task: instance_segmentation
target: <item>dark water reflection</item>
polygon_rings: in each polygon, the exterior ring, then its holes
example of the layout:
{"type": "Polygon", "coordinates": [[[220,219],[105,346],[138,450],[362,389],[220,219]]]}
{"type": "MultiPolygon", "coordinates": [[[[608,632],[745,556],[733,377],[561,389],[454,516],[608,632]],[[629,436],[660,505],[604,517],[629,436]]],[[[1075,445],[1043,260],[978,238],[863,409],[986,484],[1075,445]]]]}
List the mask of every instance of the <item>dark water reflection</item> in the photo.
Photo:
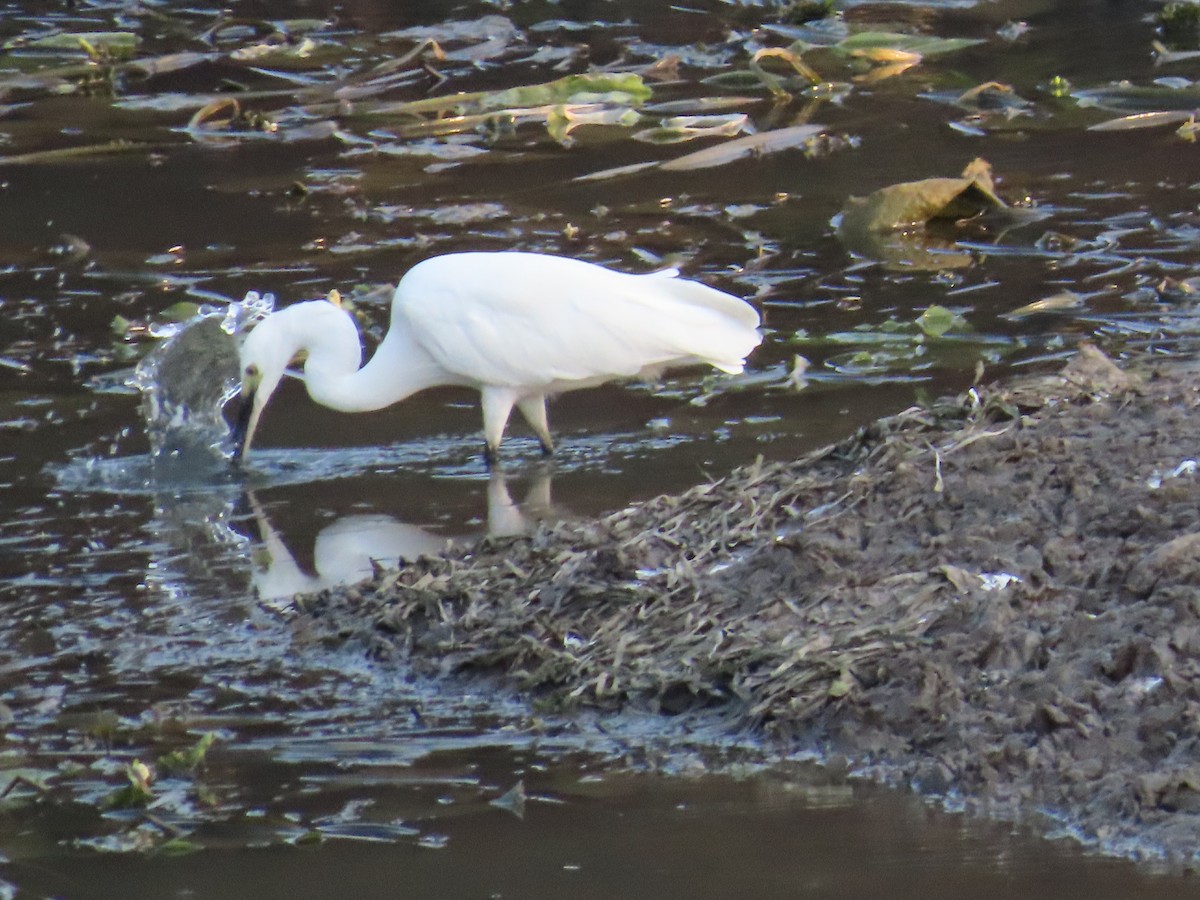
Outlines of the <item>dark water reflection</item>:
{"type": "MultiPolygon", "coordinates": [[[[1175,896],[1190,886],[992,827],[943,817],[902,798],[860,787],[811,787],[809,774],[676,781],[623,769],[666,758],[688,771],[686,748],[713,740],[668,723],[545,722],[480,686],[416,684],[354,647],[313,649],[280,598],[365,572],[373,559],[516,529],[542,516],[593,516],[664,491],[677,491],[762,455],[779,459],[815,447],[930,394],[967,387],[982,355],[988,377],[1055,362],[1081,337],[1098,337],[1111,348],[1190,349],[1194,303],[1163,298],[1156,284],[1193,274],[1200,237],[1191,148],[1169,129],[1089,134],[1083,127],[1109,116],[1043,90],[1055,74],[1082,86],[1198,75],[1193,64],[1155,69],[1143,4],[1014,0],[982,4],[847,3],[849,22],[985,39],[985,43],[856,90],[840,103],[773,105],[760,88],[740,107],[760,131],[812,120],[855,140],[825,156],[786,152],[713,169],[575,181],[599,170],[679,155],[680,148],[633,142],[624,128],[580,127],[569,150],[532,124],[504,133],[404,139],[388,119],[336,118],[337,131],[305,131],[294,82],[276,70],[231,61],[235,31],[206,44],[197,38],[214,21],[211,9],[0,1],[0,40],[42,34],[47,23],[73,31],[135,30],[148,57],[188,50],[213,56],[186,70],[74,91],[12,80],[50,64],[21,46],[0,54],[0,155],[7,157],[123,139],[145,144],[135,150],[0,165],[0,772],[24,773],[52,788],[44,802],[0,802],[1,876],[38,896],[256,895],[339,892],[559,896],[879,895],[1057,895],[1081,886],[1099,896],[1175,896]],[[567,397],[550,410],[561,453],[548,471],[518,429],[502,483],[488,477],[477,456],[479,413],[470,394],[435,390],[381,414],[348,417],[315,407],[293,383],[272,403],[250,480],[163,478],[150,464],[136,396],[115,388],[147,345],[113,333],[114,317],[146,324],[177,302],[223,302],[251,290],[274,291],[282,302],[393,282],[412,264],[436,252],[507,247],[568,253],[639,272],[676,257],[688,274],[749,298],[763,309],[768,337],[742,380],[687,375],[658,386],[608,387],[567,397]],[[907,179],[956,174],[975,155],[993,163],[1004,198],[1029,198],[1045,216],[1010,229],[980,227],[955,246],[963,267],[889,266],[849,256],[830,223],[848,196],[907,179]],[[95,852],[160,846],[161,828],[97,809],[133,757],[151,758],[211,730],[220,737],[196,796],[186,780],[165,789],[157,816],[212,851],[179,859],[95,852]],[[832,366],[848,348],[796,340],[910,320],[934,302],[960,311],[978,339],[965,353],[940,350],[890,372],[832,366]],[[283,123],[284,137],[197,138],[180,100],[237,89],[283,123]],[[993,78],[1034,102],[1030,116],[980,118],[941,99],[993,78]],[[524,822],[487,804],[521,777],[531,794],[524,822]],[[1013,319],[1012,310],[1070,288],[1079,305],[1053,313],[1013,319]],[[797,352],[812,360],[803,392],[787,379],[797,352]],[[1031,30],[1014,42],[996,37],[997,27],[1021,19],[1031,30]],[[318,847],[290,844],[313,828],[330,838],[318,847]]],[[[773,15],[756,4],[525,3],[393,4],[358,1],[338,5],[334,64],[292,77],[351,77],[408,50],[417,38],[378,34],[503,14],[520,32],[492,56],[471,60],[481,43],[446,39],[445,86],[422,70],[385,96],[391,101],[539,83],[592,66],[647,66],[670,51],[684,59],[680,78],[654,84],[656,102],[688,102],[717,93],[700,79],[746,65],[747,47],[789,41],[754,29],[773,15]]],[[[245,20],[328,16],[325,3],[233,3],[245,20]]],[[[356,295],[377,340],[387,308],[366,290],[356,295]]]]}

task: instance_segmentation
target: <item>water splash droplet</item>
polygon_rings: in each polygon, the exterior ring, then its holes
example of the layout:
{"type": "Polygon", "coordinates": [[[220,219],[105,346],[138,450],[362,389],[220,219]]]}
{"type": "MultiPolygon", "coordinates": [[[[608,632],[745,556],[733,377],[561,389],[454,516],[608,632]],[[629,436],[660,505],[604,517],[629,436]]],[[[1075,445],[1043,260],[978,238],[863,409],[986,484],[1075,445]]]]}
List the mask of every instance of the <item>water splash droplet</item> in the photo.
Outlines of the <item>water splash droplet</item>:
{"type": "Polygon", "coordinates": [[[275,296],[251,291],[240,301],[231,301],[226,308],[203,306],[195,317],[181,323],[163,326],[160,332],[166,339],[140,362],[127,383],[142,394],[142,412],[156,468],[166,467],[183,472],[226,467],[229,454],[229,428],[223,416],[223,407],[239,390],[238,336],[273,310],[275,296]]]}

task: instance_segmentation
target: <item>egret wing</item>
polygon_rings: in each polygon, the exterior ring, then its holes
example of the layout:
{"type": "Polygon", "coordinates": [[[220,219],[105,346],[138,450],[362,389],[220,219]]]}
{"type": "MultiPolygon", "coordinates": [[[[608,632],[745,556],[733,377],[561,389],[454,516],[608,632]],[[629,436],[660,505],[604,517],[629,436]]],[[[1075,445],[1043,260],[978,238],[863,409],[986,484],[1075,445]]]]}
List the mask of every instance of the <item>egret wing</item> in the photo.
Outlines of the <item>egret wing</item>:
{"type": "Polygon", "coordinates": [[[708,362],[728,371],[740,371],[745,355],[759,342],[757,313],[741,300],[698,283],[678,279],[674,271],[634,276],[573,259],[525,253],[466,253],[433,258],[414,268],[403,280],[397,293],[397,314],[405,316],[415,339],[445,368],[483,384],[527,386],[635,375],[648,367],[689,361],[708,362]]]}

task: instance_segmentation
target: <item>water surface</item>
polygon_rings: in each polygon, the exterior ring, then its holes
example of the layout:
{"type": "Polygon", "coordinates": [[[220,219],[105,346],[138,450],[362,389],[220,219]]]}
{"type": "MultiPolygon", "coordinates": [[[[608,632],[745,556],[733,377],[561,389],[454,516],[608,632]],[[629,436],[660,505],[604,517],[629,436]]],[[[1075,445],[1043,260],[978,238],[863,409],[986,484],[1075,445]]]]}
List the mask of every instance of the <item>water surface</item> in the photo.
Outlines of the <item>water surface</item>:
{"type": "Polygon", "coordinates": [[[687,755],[717,739],[663,722],[548,722],[486,684],[415,683],[359,646],[317,649],[298,641],[287,597],[369,574],[372,560],[435,551],[449,541],[520,530],[540,517],[593,516],[716,476],[759,455],[782,459],[841,437],[877,417],[983,378],[1054,366],[1084,337],[1121,351],[1183,352],[1191,348],[1193,300],[1160,284],[1193,276],[1199,234],[1191,147],[1170,128],[1101,133],[1084,129],[1127,110],[1083,105],[1081,92],[1123,78],[1138,86],[1197,76],[1195,61],[1154,66],[1147,9],[1112,3],[846,4],[849,25],[982,40],[887,79],[855,82],[870,66],[805,55],[826,77],[853,85],[838,101],[773,101],[761,84],[723,90],[703,79],[745,67],[754,50],[813,35],[756,4],[425,4],[418,10],[362,1],[340,5],[233,3],[235,21],[216,28],[217,9],[1,3],[0,147],[0,480],[5,514],[0,522],[0,763],[50,788],[41,800],[22,787],[0,809],[0,877],[38,896],[269,895],[314,884],[371,895],[403,885],[426,895],[761,895],[870,896],[890,892],[1010,897],[1085,887],[1098,896],[1176,896],[1191,885],[973,820],[943,817],[908,797],[799,774],[703,775],[758,753],[749,737],[713,758],[687,755]],[[272,401],[246,478],[155,468],[136,393],[124,382],[177,302],[223,304],[256,289],[292,303],[337,289],[357,300],[373,344],[387,325],[386,288],[414,263],[440,251],[503,248],[565,253],[637,272],[677,263],[687,275],[748,298],[764,312],[766,340],[740,379],[685,373],[656,385],[610,386],[561,398],[549,412],[560,450],[549,467],[519,425],[508,442],[503,474],[490,476],[479,457],[479,409],[469,392],[436,389],[380,414],[348,416],[317,408],[293,382],[272,401]],[[360,106],[545,83],[592,67],[640,71],[674,54],[680,67],[646,80],[663,109],[636,125],[581,125],[564,147],[538,122],[491,121],[454,133],[412,134],[413,121],[360,106]],[[950,232],[947,243],[890,263],[849,253],[833,224],[846,199],[899,181],[957,173],[977,155],[993,164],[1001,196],[1040,215],[950,232]],[[669,159],[716,141],[658,145],[633,139],[633,131],[715,98],[760,131],[815,121],[836,141],[711,168],[575,180],[613,167],[669,159]],[[151,813],[167,827],[102,807],[132,761],[190,745],[207,731],[219,737],[202,772],[161,786],[151,813]],[[181,69],[82,78],[85,54],[30,46],[53,30],[138,34],[137,59],[201,54],[181,69]],[[904,344],[889,364],[872,364],[870,335],[910,324],[933,303],[952,308],[968,325],[955,340],[904,344]],[[188,125],[201,104],[228,95],[275,121],[277,131],[188,125]],[[946,101],[987,80],[1008,82],[1030,107],[998,114],[946,101]],[[338,107],[426,37],[446,54],[399,70],[389,89],[338,107]],[[296,55],[247,57],[272,31],[291,26],[296,55]],[[488,804],[522,778],[529,794],[525,820],[488,804]],[[1070,289],[1077,300],[1044,313],[1011,317],[1020,306],[1070,289]],[[160,848],[176,832],[204,850],[171,859],[160,848]],[[798,353],[811,360],[802,391],[789,376],[798,353]],[[1030,25],[1013,40],[996,32],[1016,20],[1030,25]],[[869,329],[859,344],[820,339],[869,329]],[[1077,93],[1051,91],[1054,76],[1066,77],[1077,93]]]}

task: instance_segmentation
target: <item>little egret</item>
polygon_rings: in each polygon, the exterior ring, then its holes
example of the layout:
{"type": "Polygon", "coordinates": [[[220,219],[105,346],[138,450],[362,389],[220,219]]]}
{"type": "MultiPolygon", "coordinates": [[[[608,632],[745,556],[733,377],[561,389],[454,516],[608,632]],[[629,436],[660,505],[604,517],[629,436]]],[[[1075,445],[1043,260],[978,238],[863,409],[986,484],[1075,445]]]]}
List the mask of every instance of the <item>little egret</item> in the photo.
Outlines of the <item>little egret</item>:
{"type": "Polygon", "coordinates": [[[263,409],[294,358],[304,353],[303,379],[314,402],[345,412],[374,411],[394,404],[421,390],[440,385],[463,385],[480,391],[487,462],[494,460],[514,405],[532,427],[547,454],[553,451],[545,407],[545,396],[684,365],[707,364],[727,373],[741,373],[747,355],[761,342],[759,314],[742,299],[679,276],[674,269],[639,275],[616,272],[590,262],[530,252],[503,251],[454,253],[430,258],[410,269],[394,292],[389,332],[364,367],[359,332],[350,313],[325,300],[300,302],[270,315],[254,327],[241,346],[241,405],[234,430],[234,463],[248,452],[263,409]]]}

